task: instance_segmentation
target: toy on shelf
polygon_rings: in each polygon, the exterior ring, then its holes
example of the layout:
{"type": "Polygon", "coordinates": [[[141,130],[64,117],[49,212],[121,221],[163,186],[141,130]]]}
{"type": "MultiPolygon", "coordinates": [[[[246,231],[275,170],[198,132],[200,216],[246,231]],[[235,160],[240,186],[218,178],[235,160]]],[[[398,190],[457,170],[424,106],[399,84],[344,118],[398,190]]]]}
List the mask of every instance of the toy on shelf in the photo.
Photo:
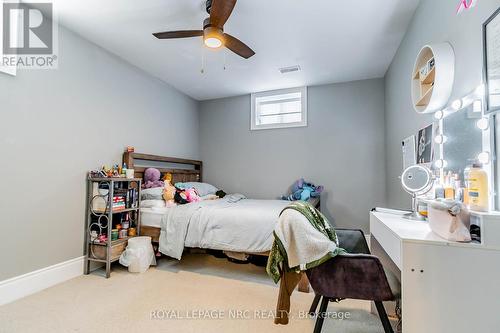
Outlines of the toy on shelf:
{"type": "Polygon", "coordinates": [[[116,164],[111,167],[104,165],[99,169],[89,171],[89,178],[126,178],[127,168],[127,167],[126,163],[121,164],[123,165],[116,164]]]}
{"type": "Polygon", "coordinates": [[[291,188],[291,194],[282,196],[281,199],[284,200],[294,201],[299,200],[306,201],[312,198],[319,197],[325,187],[321,186],[316,186],[312,183],[307,182],[302,178],[294,183],[291,188]]]}
{"type": "Polygon", "coordinates": [[[143,188],[154,188],[163,187],[165,186],[164,181],[160,180],[161,176],[161,172],[158,169],[154,168],[147,168],[144,173],[144,179],[143,188]]]}

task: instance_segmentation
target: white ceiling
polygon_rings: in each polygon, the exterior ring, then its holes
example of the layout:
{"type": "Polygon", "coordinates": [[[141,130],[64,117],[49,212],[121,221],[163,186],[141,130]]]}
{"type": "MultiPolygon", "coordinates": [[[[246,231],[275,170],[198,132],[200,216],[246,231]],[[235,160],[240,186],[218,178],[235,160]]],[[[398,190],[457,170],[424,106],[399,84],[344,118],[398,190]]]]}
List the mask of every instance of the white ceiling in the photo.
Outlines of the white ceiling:
{"type": "Polygon", "coordinates": [[[383,77],[405,33],[419,0],[239,0],[229,20],[225,26],[225,31],[242,40],[256,52],[255,56],[246,60],[227,50],[210,50],[202,47],[202,38],[167,40],[157,40],[150,33],[162,31],[185,29],[202,29],[203,19],[208,16],[204,9],[204,0],[58,0],[55,5],[61,24],[198,100],[203,100],[295,86],[320,84],[383,77]],[[278,68],[300,64],[301,72],[281,74],[278,68]],[[203,53],[205,60],[205,73],[201,73],[203,53]]]}

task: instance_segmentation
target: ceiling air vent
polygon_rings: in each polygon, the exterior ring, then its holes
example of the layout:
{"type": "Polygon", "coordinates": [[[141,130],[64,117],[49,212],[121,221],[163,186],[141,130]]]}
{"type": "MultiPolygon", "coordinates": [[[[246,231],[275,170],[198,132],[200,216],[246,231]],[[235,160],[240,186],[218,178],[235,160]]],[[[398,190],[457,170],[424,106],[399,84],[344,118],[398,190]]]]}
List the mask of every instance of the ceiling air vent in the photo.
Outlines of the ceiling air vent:
{"type": "Polygon", "coordinates": [[[294,65],[296,66],[293,66],[281,68],[278,70],[282,73],[281,74],[291,73],[292,72],[300,71],[300,69],[301,69],[299,65],[294,65]]]}

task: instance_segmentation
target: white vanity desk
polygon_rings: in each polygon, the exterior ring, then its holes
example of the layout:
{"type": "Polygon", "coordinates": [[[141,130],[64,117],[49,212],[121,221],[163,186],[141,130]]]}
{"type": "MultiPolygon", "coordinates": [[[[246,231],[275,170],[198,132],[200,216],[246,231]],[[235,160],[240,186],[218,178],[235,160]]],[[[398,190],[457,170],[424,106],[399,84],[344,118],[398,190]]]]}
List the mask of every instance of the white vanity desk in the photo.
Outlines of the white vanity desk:
{"type": "MultiPolygon", "coordinates": [[[[370,229],[371,235],[401,272],[403,327],[403,333],[421,333],[500,332],[500,247],[478,244],[449,242],[434,234],[426,222],[406,220],[400,215],[372,211],[370,215],[370,229]]],[[[500,226],[500,220],[498,215],[494,219],[500,226]]],[[[375,255],[383,256],[375,251],[375,255]]],[[[500,238],[500,232],[496,237],[500,238]]]]}

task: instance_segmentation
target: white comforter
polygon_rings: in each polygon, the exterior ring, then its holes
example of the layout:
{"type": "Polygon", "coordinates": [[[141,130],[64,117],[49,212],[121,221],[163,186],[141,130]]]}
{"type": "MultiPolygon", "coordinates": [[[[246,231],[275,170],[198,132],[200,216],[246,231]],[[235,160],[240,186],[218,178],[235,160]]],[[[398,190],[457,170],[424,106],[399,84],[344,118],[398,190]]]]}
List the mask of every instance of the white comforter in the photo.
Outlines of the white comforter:
{"type": "Polygon", "coordinates": [[[192,247],[205,248],[229,251],[253,253],[269,251],[272,245],[273,237],[273,232],[281,210],[287,206],[290,202],[279,200],[258,200],[246,199],[242,194],[233,194],[217,200],[209,200],[178,206],[168,210],[162,218],[159,248],[160,252],[177,259],[181,259],[184,247],[192,247]]]}

